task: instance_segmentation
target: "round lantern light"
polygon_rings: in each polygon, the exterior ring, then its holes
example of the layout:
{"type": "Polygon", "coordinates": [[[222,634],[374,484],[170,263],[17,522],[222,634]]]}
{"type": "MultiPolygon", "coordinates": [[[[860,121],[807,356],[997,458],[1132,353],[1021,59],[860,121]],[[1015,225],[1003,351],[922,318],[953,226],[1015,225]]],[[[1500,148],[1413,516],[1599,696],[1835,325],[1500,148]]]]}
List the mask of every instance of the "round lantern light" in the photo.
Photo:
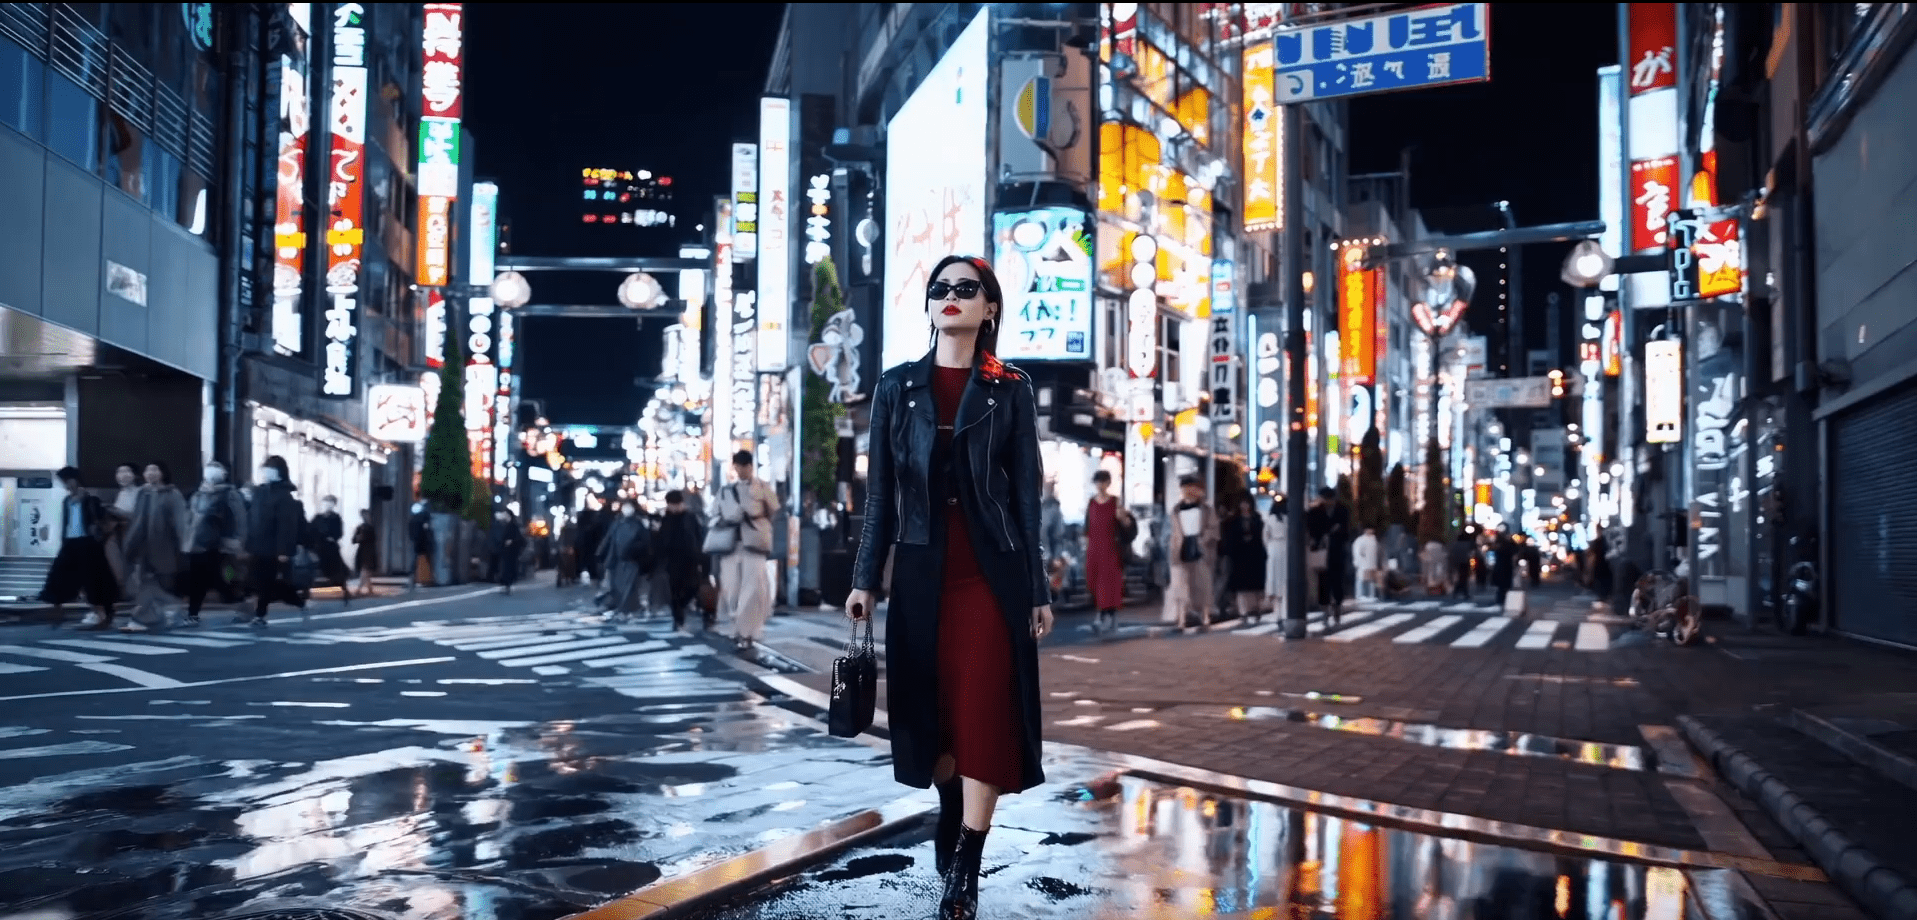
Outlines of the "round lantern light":
{"type": "Polygon", "coordinates": [[[655,306],[664,296],[663,288],[657,280],[645,272],[636,272],[627,276],[618,288],[618,299],[621,304],[631,309],[646,309],[655,306]]]}
{"type": "Polygon", "coordinates": [[[490,286],[491,298],[497,306],[507,309],[516,309],[529,303],[531,298],[530,282],[521,273],[514,271],[507,271],[497,275],[490,286]]]}

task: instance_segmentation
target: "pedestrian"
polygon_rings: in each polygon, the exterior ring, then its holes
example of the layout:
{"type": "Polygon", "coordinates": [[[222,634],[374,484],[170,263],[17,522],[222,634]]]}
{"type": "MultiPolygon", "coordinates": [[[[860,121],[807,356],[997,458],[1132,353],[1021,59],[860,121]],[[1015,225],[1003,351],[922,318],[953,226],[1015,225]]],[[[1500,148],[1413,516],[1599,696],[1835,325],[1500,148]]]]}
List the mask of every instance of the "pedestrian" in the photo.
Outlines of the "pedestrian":
{"type": "Polygon", "coordinates": [[[432,519],[426,502],[420,501],[413,504],[408,524],[408,533],[413,551],[413,556],[408,587],[409,592],[418,588],[423,583],[430,586],[434,583],[433,564],[436,542],[432,519]]]}
{"type": "Polygon", "coordinates": [[[203,468],[201,483],[188,502],[190,516],[184,591],[187,603],[184,625],[199,626],[204,603],[209,593],[225,584],[224,568],[227,557],[239,555],[244,545],[248,514],[246,501],[228,479],[228,471],[223,464],[213,460],[203,468]]]}
{"type": "MultiPolygon", "coordinates": [[[[1442,596],[1449,588],[1448,573],[1455,573],[1456,565],[1452,555],[1460,551],[1456,543],[1448,550],[1440,540],[1432,539],[1424,544],[1418,560],[1425,592],[1429,596],[1442,596]]],[[[1467,559],[1464,572],[1467,578],[1469,573],[1469,563],[1467,559]]]]}
{"type": "Polygon", "coordinates": [[[731,458],[736,480],[722,488],[718,499],[716,528],[732,528],[738,533],[731,550],[720,555],[720,612],[733,627],[735,648],[748,653],[762,637],[764,627],[771,614],[773,602],[770,580],[766,565],[772,546],[772,516],[779,506],[769,486],[754,476],[754,457],[750,451],[740,450],[731,458]]]}
{"type": "Polygon", "coordinates": [[[1320,488],[1317,500],[1307,512],[1306,525],[1312,553],[1312,567],[1318,573],[1317,598],[1326,615],[1327,624],[1335,628],[1341,619],[1347,583],[1350,577],[1350,512],[1338,498],[1335,488],[1320,488]]]}
{"type": "Polygon", "coordinates": [[[360,520],[353,533],[352,540],[355,550],[353,567],[357,576],[359,593],[363,597],[371,593],[372,580],[379,566],[378,541],[377,532],[372,522],[371,509],[361,509],[360,520]]]}
{"type": "Polygon", "coordinates": [[[109,530],[106,551],[112,573],[121,588],[120,597],[129,597],[133,593],[128,583],[129,568],[124,556],[124,543],[126,532],[137,504],[142,478],[143,464],[121,463],[115,469],[116,491],[111,505],[107,506],[109,530]]]}
{"type": "Polygon", "coordinates": [[[90,630],[108,628],[114,619],[114,606],[120,596],[119,584],[108,561],[106,547],[111,524],[106,504],[86,490],[79,469],[69,466],[56,471],[56,477],[68,493],[62,499],[61,529],[62,541],[44,582],[39,598],[54,607],[56,627],[62,622],[64,605],[83,596],[92,609],[81,622],[80,628],[90,630]]]}
{"type": "Polygon", "coordinates": [[[1267,550],[1264,544],[1263,523],[1248,494],[1237,499],[1229,517],[1222,522],[1220,550],[1229,567],[1226,577],[1226,589],[1232,597],[1238,616],[1244,621],[1254,623],[1262,616],[1266,581],[1267,550]]]}
{"type": "MultiPolygon", "coordinates": [[[[668,601],[674,628],[684,628],[687,608],[696,602],[699,588],[706,578],[707,556],[703,551],[704,533],[700,522],[687,508],[684,491],[672,490],[665,494],[666,508],[657,532],[655,578],[663,574],[668,592],[668,601]]],[[[702,623],[707,630],[711,629],[715,618],[712,614],[702,612],[702,623]]]]}
{"type": "Polygon", "coordinates": [[[1609,536],[1601,529],[1595,537],[1588,551],[1591,561],[1591,584],[1596,597],[1601,601],[1609,601],[1614,588],[1614,571],[1609,557],[1610,543],[1609,536]]]}
{"type": "Polygon", "coordinates": [[[574,586],[579,582],[579,567],[578,544],[579,525],[575,522],[556,522],[555,526],[559,528],[555,586],[559,588],[574,586]]]}
{"type": "Polygon", "coordinates": [[[1267,609],[1275,612],[1279,618],[1283,618],[1288,586],[1288,556],[1289,538],[1286,500],[1282,494],[1273,497],[1264,522],[1263,535],[1266,552],[1266,568],[1265,601],[1267,609]]]}
{"type": "Polygon", "coordinates": [[[1356,575],[1357,598],[1364,600],[1375,600],[1381,597],[1379,579],[1380,541],[1374,528],[1367,528],[1352,542],[1351,556],[1356,575]]]}
{"type": "Polygon", "coordinates": [[[342,606],[349,606],[351,597],[350,582],[352,574],[345,561],[340,543],[345,536],[343,519],[337,510],[338,500],[336,496],[328,495],[321,498],[320,512],[312,517],[309,528],[310,542],[317,559],[319,572],[326,581],[338,584],[342,593],[342,606]]]}
{"type": "Polygon", "coordinates": [[[1496,589],[1496,596],[1498,607],[1503,610],[1507,596],[1513,585],[1517,552],[1517,547],[1509,533],[1501,533],[1493,547],[1494,559],[1491,568],[1491,579],[1496,589]]]}
{"type": "Polygon", "coordinates": [[[602,563],[601,545],[610,526],[618,517],[616,502],[597,509],[590,507],[581,510],[578,517],[578,553],[588,581],[603,586],[607,575],[602,563]]]}
{"type": "Polygon", "coordinates": [[[942,891],[938,918],[975,918],[983,846],[1001,794],[1021,792],[1042,783],[1037,644],[1054,626],[1040,534],[1043,476],[1038,441],[1036,400],[1029,377],[994,356],[1004,299],[998,281],[984,259],[948,255],[933,267],[924,296],[934,333],[929,354],[884,372],[873,397],[866,509],[846,610],[855,620],[871,617],[887,559],[894,556],[886,634],[887,706],[895,779],[911,787],[937,787],[941,808],[934,844],[942,891]]]}
{"type": "Polygon", "coordinates": [[[495,572],[503,594],[511,594],[512,585],[518,580],[521,559],[527,544],[526,536],[511,510],[502,508],[496,514],[490,537],[490,546],[494,558],[495,572]]]}
{"type": "Polygon", "coordinates": [[[1131,543],[1136,537],[1137,525],[1131,514],[1111,492],[1112,478],[1110,472],[1102,469],[1093,474],[1094,494],[1088,504],[1085,518],[1086,543],[1085,576],[1096,614],[1094,629],[1116,629],[1118,612],[1123,603],[1125,564],[1131,553],[1131,543]]]}
{"type": "Polygon", "coordinates": [[[651,565],[651,535],[649,527],[639,514],[636,503],[629,500],[615,500],[611,506],[615,516],[598,545],[601,555],[599,567],[604,574],[605,591],[600,594],[602,609],[616,619],[627,619],[645,607],[646,574],[651,565]]]}
{"type": "Polygon", "coordinates": [[[248,569],[254,595],[254,611],[247,623],[257,629],[267,626],[268,607],[276,600],[292,604],[303,610],[307,604],[303,593],[287,581],[293,558],[300,548],[306,525],[305,516],[285,460],[276,454],[266,458],[257,471],[246,531],[245,551],[248,558],[248,569]]]}
{"type": "Polygon", "coordinates": [[[128,569],[129,588],[134,600],[129,622],[121,628],[123,632],[140,633],[168,626],[167,607],[173,603],[183,550],[189,542],[189,516],[186,502],[171,481],[170,472],[161,461],[145,464],[142,473],[144,484],[139,490],[134,511],[126,532],[123,550],[128,569]]]}
{"type": "Polygon", "coordinates": [[[1169,585],[1166,592],[1164,619],[1182,629],[1193,610],[1199,611],[1201,628],[1209,628],[1216,604],[1212,587],[1219,536],[1219,525],[1215,513],[1204,500],[1204,485],[1196,476],[1186,475],[1180,479],[1181,500],[1170,512],[1170,536],[1166,549],[1170,563],[1169,585]]]}
{"type": "Polygon", "coordinates": [[[1449,560],[1453,583],[1453,593],[1455,597],[1469,600],[1472,596],[1473,573],[1474,561],[1477,557],[1477,546],[1472,532],[1467,528],[1460,531],[1450,549],[1449,560]]]}

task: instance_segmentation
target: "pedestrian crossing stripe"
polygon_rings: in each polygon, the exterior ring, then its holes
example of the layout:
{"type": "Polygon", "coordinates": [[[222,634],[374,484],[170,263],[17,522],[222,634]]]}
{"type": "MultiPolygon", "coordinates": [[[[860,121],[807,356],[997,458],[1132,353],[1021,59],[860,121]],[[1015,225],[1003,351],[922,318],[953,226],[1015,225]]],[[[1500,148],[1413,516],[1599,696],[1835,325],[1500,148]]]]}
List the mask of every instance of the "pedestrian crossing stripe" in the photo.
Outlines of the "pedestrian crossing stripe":
{"type": "MultiPolygon", "coordinates": [[[[1344,644],[1389,637],[1393,645],[1423,644],[1475,649],[1507,644],[1518,650],[1542,650],[1552,648],[1558,634],[1569,626],[1574,639],[1568,644],[1576,651],[1601,652],[1611,649],[1610,624],[1596,621],[1524,620],[1480,612],[1476,619],[1460,614],[1445,613],[1419,622],[1424,614],[1399,608],[1376,607],[1345,614],[1335,628],[1328,627],[1322,614],[1315,614],[1308,624],[1308,635],[1331,643],[1344,644]],[[1513,628],[1519,623],[1528,624],[1520,631],[1513,628]]],[[[1233,635],[1250,636],[1283,635],[1284,620],[1268,619],[1236,629],[1233,635]]]]}

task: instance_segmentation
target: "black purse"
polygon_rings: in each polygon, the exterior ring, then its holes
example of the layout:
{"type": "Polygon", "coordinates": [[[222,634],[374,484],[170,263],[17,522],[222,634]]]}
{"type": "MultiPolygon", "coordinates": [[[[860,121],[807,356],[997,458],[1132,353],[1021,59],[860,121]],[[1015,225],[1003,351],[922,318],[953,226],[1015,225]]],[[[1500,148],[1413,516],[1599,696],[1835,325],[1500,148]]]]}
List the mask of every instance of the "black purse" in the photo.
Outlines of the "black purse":
{"type": "Polygon", "coordinates": [[[854,621],[846,655],[835,659],[832,671],[828,725],[830,735],[838,737],[856,737],[872,725],[876,708],[878,671],[871,615],[864,619],[864,634],[860,636],[858,622],[854,621]]]}

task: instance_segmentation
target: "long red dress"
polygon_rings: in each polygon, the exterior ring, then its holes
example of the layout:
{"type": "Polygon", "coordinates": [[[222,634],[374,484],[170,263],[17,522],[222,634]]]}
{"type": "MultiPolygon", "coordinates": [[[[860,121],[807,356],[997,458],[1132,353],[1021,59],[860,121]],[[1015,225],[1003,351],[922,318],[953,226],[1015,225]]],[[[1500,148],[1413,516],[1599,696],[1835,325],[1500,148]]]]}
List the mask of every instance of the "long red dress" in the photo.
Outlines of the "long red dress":
{"type": "Polygon", "coordinates": [[[1123,568],[1116,540],[1118,499],[1101,502],[1095,499],[1089,502],[1086,517],[1086,578],[1096,611],[1118,610],[1123,604],[1123,568]]]}
{"type": "MultiPolygon", "coordinates": [[[[934,494],[942,497],[946,540],[938,625],[938,690],[944,747],[954,758],[958,774],[1007,790],[1022,787],[1023,767],[1017,717],[1011,637],[1003,613],[980,568],[956,491],[957,483],[949,479],[934,494]]],[[[972,372],[969,368],[934,367],[931,381],[938,422],[934,458],[950,456],[959,404],[972,372]]]]}

